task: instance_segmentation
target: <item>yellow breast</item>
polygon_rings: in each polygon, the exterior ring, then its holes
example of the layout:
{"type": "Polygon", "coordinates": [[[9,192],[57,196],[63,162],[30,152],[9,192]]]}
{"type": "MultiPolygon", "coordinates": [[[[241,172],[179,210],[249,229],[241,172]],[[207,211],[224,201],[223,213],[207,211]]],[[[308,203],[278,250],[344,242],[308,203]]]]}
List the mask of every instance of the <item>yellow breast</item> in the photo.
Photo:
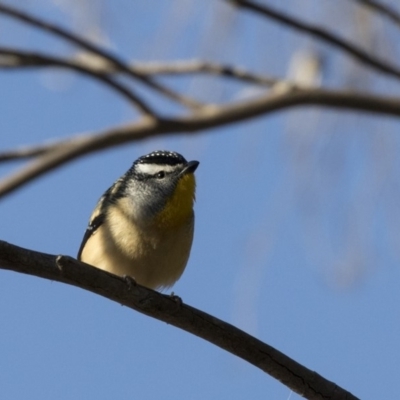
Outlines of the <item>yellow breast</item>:
{"type": "Polygon", "coordinates": [[[173,194],[162,211],[157,215],[155,224],[160,227],[167,228],[175,228],[180,226],[186,222],[193,214],[193,205],[195,198],[195,178],[193,174],[185,174],[180,179],[173,194]]]}

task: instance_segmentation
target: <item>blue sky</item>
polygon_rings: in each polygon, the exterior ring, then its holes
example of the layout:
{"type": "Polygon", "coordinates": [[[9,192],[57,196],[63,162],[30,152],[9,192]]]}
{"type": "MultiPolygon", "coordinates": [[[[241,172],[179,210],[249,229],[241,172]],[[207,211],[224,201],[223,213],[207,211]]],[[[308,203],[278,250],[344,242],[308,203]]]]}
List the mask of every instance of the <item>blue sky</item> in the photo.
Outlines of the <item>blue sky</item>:
{"type": "MultiPolygon", "coordinates": [[[[86,224],[97,199],[139,156],[156,149],[172,149],[201,162],[197,171],[196,234],[187,270],[173,289],[185,302],[240,327],[361,398],[397,398],[400,388],[398,370],[400,322],[399,259],[398,123],[395,119],[301,108],[198,134],[160,137],[96,153],[54,171],[0,201],[0,238],[16,245],[53,254],[76,255],[86,224]]],[[[255,367],[196,337],[77,288],[0,270],[0,397],[7,399],[100,399],[209,398],[294,400],[300,397],[255,367]]],[[[357,71],[356,65],[305,38],[248,15],[241,15],[213,1],[130,2],[122,1],[112,5],[98,2],[85,18],[73,16],[74,3],[62,2],[57,6],[44,0],[18,5],[91,35],[100,27],[104,43],[127,60],[164,60],[202,58],[235,64],[273,75],[285,76],[292,52],[298,49],[320,51],[328,58],[323,83],[381,91],[385,93],[397,91],[397,83],[357,71]]],[[[68,73],[35,71],[0,72],[0,149],[8,149],[130,122],[137,116],[122,99],[96,83],[68,73]]],[[[309,1],[290,2],[292,12],[311,20],[328,22],[342,34],[357,34],[357,28],[350,29],[354,10],[341,1],[341,8],[309,1]]],[[[71,47],[0,17],[0,44],[74,54],[71,47]]],[[[220,84],[214,79],[188,78],[168,81],[185,92],[216,102],[245,96],[252,90],[236,84],[220,84]]],[[[377,22],[376,34],[397,55],[392,29],[377,22]]],[[[18,162],[0,166],[0,173],[7,174],[19,167],[18,162]]],[[[154,104],[166,113],[179,110],[156,100],[154,104]]]]}

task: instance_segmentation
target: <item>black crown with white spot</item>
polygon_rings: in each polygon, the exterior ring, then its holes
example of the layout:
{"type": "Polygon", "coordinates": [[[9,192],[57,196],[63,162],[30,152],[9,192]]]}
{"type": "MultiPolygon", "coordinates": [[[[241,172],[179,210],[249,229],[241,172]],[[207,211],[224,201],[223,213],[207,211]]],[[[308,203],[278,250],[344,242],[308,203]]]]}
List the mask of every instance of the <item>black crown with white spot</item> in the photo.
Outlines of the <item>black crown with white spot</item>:
{"type": "Polygon", "coordinates": [[[155,151],[139,158],[134,162],[134,165],[139,164],[148,164],[169,165],[186,164],[187,162],[185,158],[180,154],[176,152],[168,151],[155,151]]]}

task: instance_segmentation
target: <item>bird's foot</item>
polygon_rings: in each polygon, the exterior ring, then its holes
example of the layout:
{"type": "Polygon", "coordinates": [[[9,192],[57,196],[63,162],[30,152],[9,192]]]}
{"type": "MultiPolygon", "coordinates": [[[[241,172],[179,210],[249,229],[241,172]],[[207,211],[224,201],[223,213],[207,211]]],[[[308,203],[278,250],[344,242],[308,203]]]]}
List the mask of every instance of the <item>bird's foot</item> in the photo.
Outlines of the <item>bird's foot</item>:
{"type": "Polygon", "coordinates": [[[137,284],[136,280],[132,277],[128,275],[124,275],[123,278],[123,279],[126,283],[128,287],[128,291],[131,291],[133,287],[136,287],[137,285],[137,284]]]}
{"type": "Polygon", "coordinates": [[[179,307],[182,306],[183,302],[181,298],[182,297],[176,296],[174,292],[171,292],[170,297],[179,307]]]}

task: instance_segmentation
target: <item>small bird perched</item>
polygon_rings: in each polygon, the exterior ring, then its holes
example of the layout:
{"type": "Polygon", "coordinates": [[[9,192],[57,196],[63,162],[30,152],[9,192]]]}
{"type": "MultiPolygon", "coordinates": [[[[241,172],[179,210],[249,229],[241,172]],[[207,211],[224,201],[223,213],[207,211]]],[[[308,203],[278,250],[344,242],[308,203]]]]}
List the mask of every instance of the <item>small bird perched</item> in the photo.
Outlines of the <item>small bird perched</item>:
{"type": "Polygon", "coordinates": [[[130,169],[103,194],[92,214],[78,253],[78,259],[99,268],[121,276],[131,276],[138,284],[155,289],[164,289],[170,287],[179,279],[187,264],[193,239],[194,221],[195,180],[194,173],[199,164],[198,160],[187,162],[183,156],[175,152],[163,151],[155,151],[136,160],[130,169]]]}

